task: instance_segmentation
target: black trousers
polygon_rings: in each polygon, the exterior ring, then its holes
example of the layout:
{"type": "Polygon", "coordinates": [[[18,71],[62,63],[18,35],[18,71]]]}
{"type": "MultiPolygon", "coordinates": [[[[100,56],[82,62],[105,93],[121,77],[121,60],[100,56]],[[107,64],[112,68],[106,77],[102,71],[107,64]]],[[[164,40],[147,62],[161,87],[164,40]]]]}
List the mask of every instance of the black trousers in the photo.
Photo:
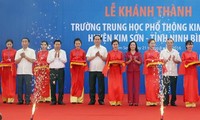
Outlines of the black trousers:
{"type": "Polygon", "coordinates": [[[165,96],[164,100],[164,104],[169,104],[169,85],[171,89],[171,96],[172,94],[171,101],[170,100],[171,104],[174,104],[176,100],[176,90],[177,80],[177,76],[163,76],[163,80],[164,88],[163,93],[164,91],[164,98],[165,96]]]}
{"type": "Polygon", "coordinates": [[[89,84],[90,90],[89,94],[91,102],[92,101],[97,101],[95,100],[96,88],[96,78],[98,78],[98,97],[99,97],[98,101],[104,101],[105,93],[105,89],[104,74],[103,76],[102,72],[89,72],[89,84]]]}
{"type": "Polygon", "coordinates": [[[30,97],[32,90],[32,75],[30,75],[26,74],[28,75],[20,74],[18,75],[17,76],[17,86],[18,98],[18,102],[24,102],[23,97],[23,92],[24,90],[23,89],[25,84],[25,101],[26,103],[30,103],[30,97]]]}
{"type": "Polygon", "coordinates": [[[58,81],[58,102],[62,102],[63,101],[64,89],[64,68],[59,68],[61,69],[50,69],[50,77],[51,93],[51,101],[53,102],[57,102],[56,95],[56,86],[58,81]]]}

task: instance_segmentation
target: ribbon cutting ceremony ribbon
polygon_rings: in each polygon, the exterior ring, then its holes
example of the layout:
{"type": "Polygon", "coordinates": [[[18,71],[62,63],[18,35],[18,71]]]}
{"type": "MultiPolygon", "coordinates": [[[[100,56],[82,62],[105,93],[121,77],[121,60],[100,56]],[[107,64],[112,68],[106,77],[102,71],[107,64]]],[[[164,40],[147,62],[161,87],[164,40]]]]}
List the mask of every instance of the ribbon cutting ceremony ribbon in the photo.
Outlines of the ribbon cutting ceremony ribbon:
{"type": "Polygon", "coordinates": [[[13,72],[13,65],[15,64],[11,63],[0,63],[0,68],[6,67],[10,67],[11,69],[12,74],[13,72]]]}
{"type": "Polygon", "coordinates": [[[125,65],[124,61],[111,61],[108,63],[108,67],[112,64],[121,64],[122,66],[126,66],[125,65]]]}
{"type": "Polygon", "coordinates": [[[45,65],[43,66],[38,66],[34,67],[34,71],[35,71],[39,69],[49,69],[49,66],[45,65]]]}
{"type": "Polygon", "coordinates": [[[3,67],[1,68],[6,67],[11,67],[11,72],[12,70],[13,63],[0,63],[0,67],[3,67]]]}
{"type": "Polygon", "coordinates": [[[186,65],[185,64],[185,68],[188,68],[189,66],[196,65],[200,65],[200,61],[196,61],[189,63],[186,65]]]}
{"type": "Polygon", "coordinates": [[[74,65],[86,66],[86,63],[84,62],[70,62],[70,67],[71,69],[73,64],[74,65]]]}
{"type": "Polygon", "coordinates": [[[12,64],[10,63],[0,63],[0,67],[12,67],[12,64]]]}
{"type": "Polygon", "coordinates": [[[152,63],[148,63],[147,66],[148,67],[158,65],[163,65],[165,63],[161,62],[150,62],[152,63]]]}

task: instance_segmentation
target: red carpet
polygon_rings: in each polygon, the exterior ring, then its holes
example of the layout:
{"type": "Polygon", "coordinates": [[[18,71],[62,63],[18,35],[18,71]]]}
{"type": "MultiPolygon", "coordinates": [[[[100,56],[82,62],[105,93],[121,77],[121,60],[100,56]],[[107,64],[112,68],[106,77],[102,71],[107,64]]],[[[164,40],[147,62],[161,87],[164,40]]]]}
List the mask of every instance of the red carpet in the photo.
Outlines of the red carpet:
{"type": "MultiPolygon", "coordinates": [[[[37,104],[36,112],[35,113],[34,120],[160,120],[160,106],[153,107],[149,107],[145,106],[145,96],[141,94],[140,101],[140,105],[138,106],[128,106],[127,100],[127,96],[125,94],[123,104],[122,106],[110,106],[106,98],[105,102],[106,104],[102,106],[103,105],[98,105],[98,103],[95,104],[97,105],[92,106],[86,105],[89,101],[89,96],[85,94],[85,100],[84,104],[70,104],[69,101],[69,96],[67,93],[64,98],[64,103],[65,101],[66,105],[60,105],[52,106],[48,103],[41,103],[37,104]]],[[[185,108],[184,104],[182,100],[182,96],[178,96],[177,105],[179,106],[175,107],[169,106],[165,108],[164,119],[165,120],[200,120],[200,104],[198,103],[196,108],[185,108]]],[[[30,120],[32,105],[24,105],[8,104],[2,103],[2,100],[0,100],[0,112],[3,116],[3,120],[30,120]]]]}

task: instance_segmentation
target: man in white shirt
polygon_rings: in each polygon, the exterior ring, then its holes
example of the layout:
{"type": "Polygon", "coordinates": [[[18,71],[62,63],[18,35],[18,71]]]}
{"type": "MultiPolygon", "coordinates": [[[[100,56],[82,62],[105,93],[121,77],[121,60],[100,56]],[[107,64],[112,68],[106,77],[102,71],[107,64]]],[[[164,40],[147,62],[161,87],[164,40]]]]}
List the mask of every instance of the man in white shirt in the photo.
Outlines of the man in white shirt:
{"type": "Polygon", "coordinates": [[[32,89],[32,74],[33,76],[32,69],[32,65],[33,63],[36,59],[35,51],[32,49],[28,47],[30,42],[31,41],[27,38],[23,38],[21,42],[22,46],[23,47],[16,52],[15,61],[17,65],[17,81],[18,87],[17,85],[18,95],[18,103],[16,103],[20,105],[24,103],[23,96],[23,86],[25,83],[25,101],[26,105],[29,105],[31,101],[30,102],[30,97],[32,89]]]}
{"type": "Polygon", "coordinates": [[[94,105],[96,101],[95,99],[96,89],[96,78],[98,78],[98,94],[99,98],[98,101],[100,105],[104,105],[105,90],[104,75],[103,76],[102,71],[105,65],[105,63],[107,56],[107,49],[103,46],[101,45],[101,41],[102,39],[100,35],[96,35],[93,37],[94,43],[95,45],[90,47],[87,52],[86,56],[88,61],[90,62],[89,65],[89,85],[90,89],[89,93],[90,97],[90,103],[89,101],[88,105],[94,105]]]}
{"type": "Polygon", "coordinates": [[[58,104],[60,105],[64,105],[63,99],[64,91],[64,72],[65,64],[67,61],[66,53],[65,51],[61,49],[61,41],[59,40],[55,40],[54,43],[54,49],[50,50],[48,54],[47,61],[49,63],[50,73],[50,77],[51,93],[51,105],[56,105],[57,101],[56,96],[56,84],[58,80],[58,104]]]}
{"type": "Polygon", "coordinates": [[[177,63],[178,65],[181,61],[181,59],[178,51],[174,49],[173,50],[173,46],[174,42],[173,39],[169,38],[168,40],[167,38],[166,45],[167,45],[166,49],[162,50],[160,54],[160,59],[163,59],[165,63],[166,69],[167,67],[167,72],[163,74],[163,78],[164,88],[163,93],[164,91],[164,105],[167,106],[168,106],[169,102],[169,85],[170,85],[172,97],[171,96],[171,100],[170,102],[171,106],[176,106],[176,102],[175,104],[176,98],[176,87],[178,74],[177,69],[177,63]]]}

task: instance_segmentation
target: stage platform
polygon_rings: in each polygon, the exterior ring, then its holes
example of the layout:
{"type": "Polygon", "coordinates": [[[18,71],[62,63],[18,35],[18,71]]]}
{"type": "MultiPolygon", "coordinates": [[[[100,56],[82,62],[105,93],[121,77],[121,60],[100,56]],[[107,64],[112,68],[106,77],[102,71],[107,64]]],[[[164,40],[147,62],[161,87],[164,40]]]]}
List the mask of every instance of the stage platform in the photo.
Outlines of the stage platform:
{"type": "MultiPolygon", "coordinates": [[[[85,95],[85,99],[83,104],[70,104],[69,101],[69,94],[65,94],[64,99],[64,103],[65,101],[66,105],[50,105],[50,103],[38,103],[36,109],[35,113],[34,118],[33,120],[160,120],[160,106],[151,107],[147,107],[145,104],[145,97],[144,95],[140,95],[140,102],[139,106],[128,106],[127,99],[127,95],[124,96],[123,105],[121,106],[110,106],[106,97],[105,101],[105,105],[99,105],[96,101],[96,105],[87,105],[89,101],[89,95],[87,94],[85,95]]],[[[177,105],[176,107],[172,106],[169,106],[165,107],[164,112],[164,120],[200,120],[200,103],[198,103],[196,108],[186,108],[183,102],[183,98],[180,94],[178,97],[177,95],[177,105]]],[[[10,104],[2,103],[2,100],[0,100],[0,112],[3,116],[3,120],[30,120],[31,115],[32,105],[17,105],[15,100],[15,104],[10,104]]]]}

